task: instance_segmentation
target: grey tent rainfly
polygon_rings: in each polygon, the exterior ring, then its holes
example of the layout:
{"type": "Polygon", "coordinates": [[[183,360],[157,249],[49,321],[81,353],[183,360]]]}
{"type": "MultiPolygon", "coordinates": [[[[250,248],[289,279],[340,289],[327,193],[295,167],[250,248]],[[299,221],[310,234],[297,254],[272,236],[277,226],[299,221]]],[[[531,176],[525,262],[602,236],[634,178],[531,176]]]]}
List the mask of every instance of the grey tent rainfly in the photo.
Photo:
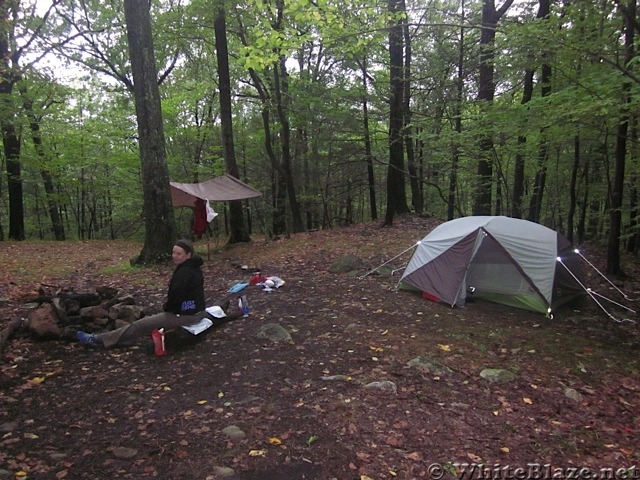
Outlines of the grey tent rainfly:
{"type": "Polygon", "coordinates": [[[438,226],[419,242],[399,282],[399,288],[419,290],[425,298],[446,303],[452,306],[463,306],[469,295],[488,300],[550,315],[560,304],[584,296],[580,256],[567,239],[559,233],[542,225],[525,220],[501,216],[469,216],[446,222],[438,226]]]}

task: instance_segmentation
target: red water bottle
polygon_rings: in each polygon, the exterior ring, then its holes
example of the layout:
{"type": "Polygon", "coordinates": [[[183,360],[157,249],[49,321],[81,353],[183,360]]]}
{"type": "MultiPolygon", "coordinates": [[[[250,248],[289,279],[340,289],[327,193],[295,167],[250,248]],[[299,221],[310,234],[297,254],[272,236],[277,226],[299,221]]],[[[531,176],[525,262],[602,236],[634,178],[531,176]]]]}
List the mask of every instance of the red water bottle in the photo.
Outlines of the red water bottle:
{"type": "Polygon", "coordinates": [[[154,329],[151,334],[154,345],[154,352],[156,356],[161,356],[166,354],[165,345],[165,340],[164,329],[154,329]]]}

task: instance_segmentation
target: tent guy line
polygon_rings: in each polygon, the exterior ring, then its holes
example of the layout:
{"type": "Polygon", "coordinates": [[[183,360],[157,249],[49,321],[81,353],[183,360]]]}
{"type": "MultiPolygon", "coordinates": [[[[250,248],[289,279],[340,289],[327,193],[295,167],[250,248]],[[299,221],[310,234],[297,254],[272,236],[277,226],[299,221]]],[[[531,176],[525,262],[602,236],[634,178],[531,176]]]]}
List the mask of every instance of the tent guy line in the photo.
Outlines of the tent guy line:
{"type": "Polygon", "coordinates": [[[594,270],[603,278],[616,290],[627,300],[633,301],[612,282],[585,257],[584,257],[578,249],[575,249],[574,252],[578,255],[594,270]]]}
{"type": "MultiPolygon", "coordinates": [[[[579,279],[575,277],[573,273],[564,263],[560,257],[557,257],[558,262],[566,269],[569,274],[573,276],[574,280],[581,286],[590,297],[601,309],[608,317],[618,323],[626,322],[637,323],[633,320],[625,318],[621,320],[612,315],[602,304],[597,297],[610,302],[635,314],[635,311],[596,292],[590,288],[585,286],[579,279]]],[[[587,261],[594,269],[600,273],[591,263],[587,261]]],[[[577,249],[575,253],[579,253],[577,249]]],[[[603,276],[607,281],[609,280],[603,276]]],[[[580,256],[584,258],[581,254],[580,256]]]]}
{"type": "MultiPolygon", "coordinates": [[[[421,239],[411,246],[390,259],[386,261],[377,267],[371,270],[358,278],[360,280],[364,279],[364,278],[378,270],[385,265],[399,257],[405,253],[417,247],[421,243],[421,239]]],[[[394,269],[393,271],[394,273],[400,269],[394,269]]]]}

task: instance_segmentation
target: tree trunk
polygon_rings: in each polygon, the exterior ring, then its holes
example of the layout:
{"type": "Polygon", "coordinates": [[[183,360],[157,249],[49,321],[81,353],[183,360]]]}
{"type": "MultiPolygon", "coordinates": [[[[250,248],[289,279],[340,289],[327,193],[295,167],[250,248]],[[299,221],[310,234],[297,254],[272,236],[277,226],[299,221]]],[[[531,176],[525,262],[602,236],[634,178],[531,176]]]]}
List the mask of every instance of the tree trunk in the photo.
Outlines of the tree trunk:
{"type": "Polygon", "coordinates": [[[132,70],[141,162],[142,183],[144,203],[145,229],[145,240],[143,248],[136,263],[150,263],[166,259],[170,254],[175,238],[175,230],[174,215],[171,200],[168,169],[166,159],[165,144],[160,97],[159,92],[150,17],[150,3],[137,0],[124,0],[129,52],[132,70]]]}
{"type": "MultiPolygon", "coordinates": [[[[2,121],[2,128],[4,153],[6,160],[6,164],[9,201],[9,239],[16,240],[25,240],[24,214],[23,187],[22,180],[22,171],[20,159],[20,140],[17,135],[14,125],[7,121],[2,121]]],[[[0,86],[0,94],[4,90],[0,86]]]]}
{"type": "MultiPolygon", "coordinates": [[[[273,74],[276,109],[281,129],[281,142],[282,164],[286,189],[286,193],[288,200],[289,212],[291,216],[291,225],[294,232],[300,232],[304,231],[304,224],[297,199],[292,167],[289,113],[289,107],[290,101],[288,83],[288,74],[286,64],[286,58],[280,54],[280,60],[274,67],[273,74]]],[[[284,8],[284,0],[277,0],[276,3],[278,14],[278,20],[274,28],[277,32],[282,30],[282,24],[284,8]]]]}
{"type": "MultiPolygon", "coordinates": [[[[65,233],[58,202],[55,197],[55,188],[52,174],[43,166],[40,170],[41,177],[43,181],[49,215],[55,240],[61,241],[65,241],[65,233]]],[[[29,121],[32,139],[36,153],[41,160],[41,165],[47,165],[49,161],[43,147],[42,137],[40,133],[40,124],[33,111],[33,101],[27,95],[26,87],[20,88],[23,101],[23,105],[29,121]]]]}
{"type": "MultiPolygon", "coordinates": [[[[626,251],[631,254],[637,254],[640,247],[640,210],[638,186],[638,174],[634,172],[630,175],[629,182],[629,230],[630,234],[626,246],[626,251]]],[[[634,148],[632,155],[637,157],[638,147],[638,132],[637,119],[634,115],[632,124],[633,126],[631,133],[631,141],[634,148]]]]}
{"type": "MultiPolygon", "coordinates": [[[[455,132],[459,134],[462,132],[462,104],[464,96],[464,42],[465,34],[464,30],[465,16],[465,5],[464,0],[461,1],[461,18],[460,37],[458,47],[458,51],[456,89],[456,100],[453,108],[454,126],[455,132]]],[[[459,142],[457,139],[453,145],[451,167],[449,175],[449,183],[447,201],[447,219],[451,221],[454,217],[456,201],[457,182],[458,166],[460,158],[460,149],[459,142]]]]}
{"type": "Polygon", "coordinates": [[[293,232],[300,232],[304,231],[304,225],[296,195],[295,185],[293,176],[291,154],[290,127],[288,112],[289,108],[288,89],[288,75],[285,63],[286,59],[282,58],[278,65],[274,70],[274,79],[275,93],[278,116],[281,128],[281,141],[282,165],[285,176],[284,178],[288,203],[290,210],[293,232]]]}
{"type": "Polygon", "coordinates": [[[20,55],[19,51],[11,51],[11,47],[16,45],[14,34],[11,26],[13,22],[12,17],[18,13],[14,11],[17,4],[13,2],[0,2],[0,95],[2,99],[3,113],[1,117],[0,126],[2,130],[3,148],[6,164],[9,207],[9,239],[16,240],[25,240],[22,170],[20,159],[21,143],[16,129],[14,115],[15,107],[11,102],[11,98],[15,84],[20,78],[20,73],[18,67],[20,55]]]}
{"type": "Polygon", "coordinates": [[[578,224],[576,230],[579,245],[585,241],[586,227],[586,220],[589,201],[589,193],[590,165],[589,158],[587,155],[582,174],[584,189],[581,201],[580,210],[580,214],[578,224]]]}
{"type": "MultiPolygon", "coordinates": [[[[410,211],[406,201],[402,134],[403,122],[403,66],[404,62],[403,55],[403,35],[402,20],[393,19],[389,31],[390,81],[390,101],[389,138],[389,162],[387,176],[387,207],[384,225],[392,226],[394,214],[402,214],[410,211]]],[[[388,0],[389,13],[395,18],[401,10],[401,0],[388,0]]]]}
{"type": "MultiPolygon", "coordinates": [[[[514,179],[512,195],[512,217],[517,218],[522,218],[522,205],[524,194],[525,160],[523,151],[527,141],[526,135],[519,135],[517,140],[518,148],[516,154],[514,170],[514,179]]],[[[532,99],[533,95],[533,82],[534,70],[528,68],[525,73],[523,89],[523,96],[520,104],[524,105],[532,99]]]]}
{"type": "MultiPolygon", "coordinates": [[[[529,207],[528,218],[530,221],[539,222],[541,214],[544,191],[546,182],[548,155],[548,143],[546,137],[546,128],[542,128],[540,132],[540,141],[538,157],[539,168],[536,174],[534,185],[529,207]]],[[[550,65],[545,61],[541,67],[540,83],[541,85],[541,96],[546,98],[551,92],[551,81],[552,71],[550,65]]],[[[550,12],[550,0],[539,0],[539,10],[537,16],[540,19],[548,19],[550,12]]]]}
{"type": "MultiPolygon", "coordinates": [[[[219,86],[221,131],[225,164],[227,173],[239,179],[239,172],[236,160],[234,143],[231,98],[231,88],[229,68],[225,11],[224,5],[220,3],[214,24],[219,86]]],[[[229,201],[229,214],[230,236],[228,240],[228,244],[251,241],[245,224],[241,200],[229,201]]]]}
{"type": "Polygon", "coordinates": [[[577,203],[577,181],[580,163],[580,136],[576,135],[574,138],[574,159],[571,174],[571,178],[569,188],[570,202],[567,217],[567,228],[566,237],[572,244],[574,240],[574,220],[577,203]]]}
{"type": "MultiPolygon", "coordinates": [[[[480,47],[480,62],[479,71],[478,98],[481,108],[486,110],[493,101],[495,92],[494,75],[494,59],[495,53],[494,49],[495,33],[498,22],[515,0],[507,0],[498,11],[495,7],[494,0],[483,0],[480,47]]],[[[479,159],[477,169],[477,178],[476,193],[474,197],[473,215],[490,215],[491,211],[493,180],[493,165],[494,145],[491,134],[485,134],[480,137],[478,144],[479,148],[479,159]]]]}
{"type": "Polygon", "coordinates": [[[367,80],[368,74],[366,57],[360,64],[362,74],[363,90],[362,104],[363,112],[363,122],[365,155],[365,159],[367,170],[368,187],[370,210],[371,219],[374,220],[378,219],[375,180],[370,130],[369,125],[368,100],[368,84],[367,80]]]}
{"type": "MultiPolygon", "coordinates": [[[[607,256],[607,264],[606,271],[610,274],[618,274],[622,273],[620,262],[620,238],[622,230],[622,219],[623,193],[626,157],[627,136],[630,118],[629,106],[631,85],[626,79],[623,84],[622,104],[622,110],[617,131],[615,151],[615,162],[611,198],[607,256]]],[[[625,13],[625,65],[630,65],[635,56],[634,48],[636,11],[636,0],[628,0],[625,13]]]]}
{"type": "Polygon", "coordinates": [[[400,6],[401,10],[404,14],[402,24],[404,45],[403,92],[403,130],[404,144],[407,156],[407,167],[409,175],[411,192],[411,202],[415,212],[422,215],[424,208],[424,201],[421,188],[422,180],[418,175],[418,170],[416,164],[412,121],[411,102],[411,64],[412,60],[411,39],[408,22],[409,18],[405,0],[400,0],[400,6]]]}

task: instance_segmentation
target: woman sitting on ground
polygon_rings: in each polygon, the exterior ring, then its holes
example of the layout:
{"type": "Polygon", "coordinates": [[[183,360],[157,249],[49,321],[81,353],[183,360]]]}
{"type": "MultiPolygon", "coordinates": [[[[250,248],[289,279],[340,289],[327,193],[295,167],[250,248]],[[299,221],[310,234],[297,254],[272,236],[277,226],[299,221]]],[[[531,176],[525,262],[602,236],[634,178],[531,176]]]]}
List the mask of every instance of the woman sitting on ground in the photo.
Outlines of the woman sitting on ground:
{"type": "Polygon", "coordinates": [[[92,347],[109,347],[131,344],[137,338],[149,336],[154,329],[169,329],[196,324],[206,315],[205,308],[204,281],[202,270],[203,260],[195,254],[193,244],[184,238],[175,242],[172,251],[172,260],[176,266],[168,286],[167,300],[163,307],[163,312],[153,315],[144,317],[128,325],[108,332],[93,334],[78,331],[76,337],[82,344],[92,347]]]}

